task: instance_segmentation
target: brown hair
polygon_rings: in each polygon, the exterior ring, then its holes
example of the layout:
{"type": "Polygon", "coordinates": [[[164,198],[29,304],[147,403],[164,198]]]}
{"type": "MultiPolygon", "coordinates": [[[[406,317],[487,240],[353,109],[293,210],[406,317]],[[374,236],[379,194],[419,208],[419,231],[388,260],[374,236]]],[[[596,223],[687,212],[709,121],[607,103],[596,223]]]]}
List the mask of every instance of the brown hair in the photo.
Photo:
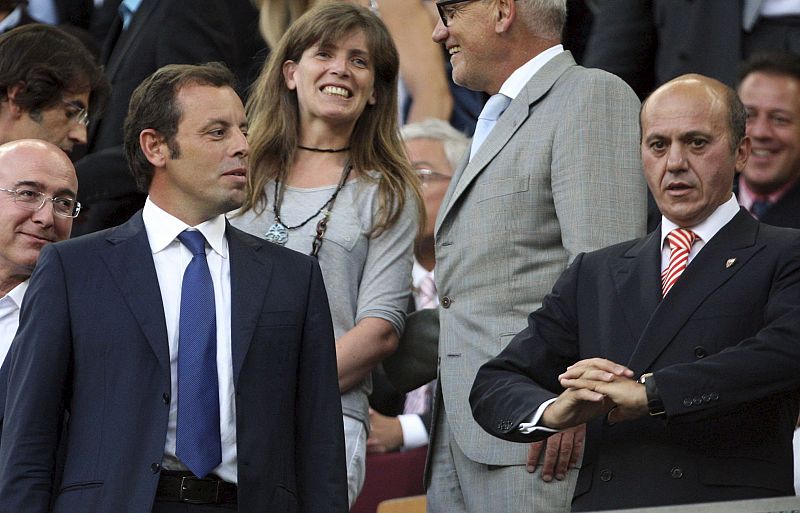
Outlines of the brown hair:
{"type": "Polygon", "coordinates": [[[415,200],[420,219],[424,213],[418,180],[408,161],[398,132],[397,85],[399,62],[398,55],[387,29],[377,16],[365,8],[347,3],[322,4],[307,12],[291,25],[274,50],[255,83],[246,106],[249,122],[249,137],[250,149],[247,197],[241,212],[252,210],[260,214],[267,206],[268,200],[264,193],[266,183],[277,179],[283,181],[293,161],[299,133],[299,110],[297,94],[285,85],[282,67],[286,60],[299,62],[304,51],[314,46],[331,44],[356,31],[363,31],[374,68],[375,105],[368,105],[357,121],[350,139],[350,158],[355,170],[366,180],[376,180],[364,171],[373,170],[379,174],[379,207],[372,234],[378,234],[395,223],[404,207],[408,194],[415,200]]]}
{"type": "Polygon", "coordinates": [[[153,129],[163,136],[173,158],[179,158],[180,149],[175,138],[182,113],[177,97],[181,89],[188,85],[208,85],[216,87],[229,87],[235,90],[235,78],[229,69],[221,63],[209,63],[201,65],[173,64],[162,67],[145,79],[132,93],[124,126],[124,143],[125,155],[138,187],[143,193],[148,191],[154,172],[153,166],[144,154],[139,143],[140,133],[146,129],[153,129]]]}

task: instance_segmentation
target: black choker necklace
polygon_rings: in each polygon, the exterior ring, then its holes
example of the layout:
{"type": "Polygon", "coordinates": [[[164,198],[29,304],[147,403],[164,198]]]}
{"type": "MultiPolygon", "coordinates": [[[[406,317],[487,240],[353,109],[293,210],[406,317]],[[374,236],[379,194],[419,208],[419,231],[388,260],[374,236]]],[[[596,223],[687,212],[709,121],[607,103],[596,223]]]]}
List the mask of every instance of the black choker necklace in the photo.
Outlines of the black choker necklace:
{"type": "Polygon", "coordinates": [[[309,147],[297,144],[299,145],[296,146],[300,149],[314,152],[327,153],[337,153],[347,151],[351,148],[349,146],[340,148],[325,148],[309,147]]]}

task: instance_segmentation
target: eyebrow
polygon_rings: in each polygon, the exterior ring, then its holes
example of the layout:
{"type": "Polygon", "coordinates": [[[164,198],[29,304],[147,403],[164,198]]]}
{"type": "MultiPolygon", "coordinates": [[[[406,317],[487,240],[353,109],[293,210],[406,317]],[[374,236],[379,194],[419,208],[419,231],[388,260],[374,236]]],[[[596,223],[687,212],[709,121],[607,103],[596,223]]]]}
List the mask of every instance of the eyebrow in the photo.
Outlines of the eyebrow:
{"type": "MultiPolygon", "coordinates": [[[[221,126],[227,128],[235,125],[227,120],[219,118],[212,118],[207,121],[198,131],[198,133],[204,133],[208,130],[215,126],[221,126]]],[[[247,120],[246,120],[237,125],[240,130],[249,128],[249,124],[247,120]]]]}
{"type": "MultiPolygon", "coordinates": [[[[14,186],[15,188],[25,186],[31,187],[36,189],[40,191],[45,188],[40,182],[33,181],[29,180],[23,180],[15,183],[14,186]]],[[[71,189],[67,188],[63,188],[56,191],[55,190],[54,197],[70,196],[74,198],[76,196],[76,192],[71,189]]]]}
{"type": "Polygon", "coordinates": [[[83,101],[78,99],[74,99],[76,100],[64,100],[65,103],[79,109],[85,109],[87,108],[83,101]]]}

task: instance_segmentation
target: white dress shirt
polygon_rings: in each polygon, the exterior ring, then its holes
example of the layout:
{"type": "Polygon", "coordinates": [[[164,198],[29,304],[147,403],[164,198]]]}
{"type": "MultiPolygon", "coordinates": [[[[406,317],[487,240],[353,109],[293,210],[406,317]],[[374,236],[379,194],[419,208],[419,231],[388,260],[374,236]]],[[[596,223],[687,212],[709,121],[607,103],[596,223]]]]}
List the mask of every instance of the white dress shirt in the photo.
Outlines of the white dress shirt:
{"type": "MultiPolygon", "coordinates": [[[[164,468],[172,470],[185,470],[186,468],[175,455],[178,392],[177,387],[179,325],[182,279],[185,270],[192,258],[192,254],[177,238],[178,234],[191,227],[158,207],[148,196],[143,211],[143,219],[152,253],[162,298],[169,346],[171,385],[171,400],[163,463],[164,468]]],[[[228,482],[237,483],[237,465],[235,410],[231,344],[231,311],[230,262],[228,256],[228,242],[225,236],[226,223],[225,216],[221,215],[193,227],[203,234],[207,242],[207,260],[214,287],[217,335],[217,366],[219,389],[220,424],[222,463],[211,472],[228,482]]]]}
{"type": "MultiPolygon", "coordinates": [[[[730,222],[740,209],[737,199],[732,193],[730,198],[722,204],[708,217],[698,225],[691,227],[684,227],[692,230],[699,238],[694,243],[690,251],[687,266],[700,251],[720,229],[730,222]]],[[[524,434],[529,434],[535,431],[555,432],[559,430],[537,425],[544,411],[557,398],[553,398],[541,404],[529,422],[522,422],[517,429],[524,434]]],[[[662,215],[661,232],[661,245],[662,249],[661,272],[668,266],[670,252],[669,244],[665,240],[669,232],[680,227],[662,215]]]]}
{"type": "Polygon", "coordinates": [[[540,53],[517,69],[507,78],[500,88],[499,93],[504,95],[513,100],[520,92],[535,74],[548,62],[560,53],[564,52],[564,48],[560,43],[540,53]]]}
{"type": "Polygon", "coordinates": [[[4,297],[0,298],[0,366],[5,359],[18,328],[20,309],[24,295],[29,285],[29,281],[25,280],[9,291],[4,297]]]}

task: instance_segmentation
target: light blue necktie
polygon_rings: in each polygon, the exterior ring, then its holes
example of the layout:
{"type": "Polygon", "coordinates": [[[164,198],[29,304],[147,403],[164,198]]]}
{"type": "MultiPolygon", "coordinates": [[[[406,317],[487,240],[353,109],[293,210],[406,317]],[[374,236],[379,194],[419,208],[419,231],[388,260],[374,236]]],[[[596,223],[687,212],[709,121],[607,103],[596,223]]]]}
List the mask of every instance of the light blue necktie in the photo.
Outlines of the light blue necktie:
{"type": "Polygon", "coordinates": [[[184,272],[181,293],[179,328],[176,455],[198,477],[203,477],[221,463],[220,421],[216,354],[216,315],[213,283],[207,262],[205,250],[205,239],[201,232],[187,230],[178,235],[178,239],[189,249],[193,257],[184,272]]]}
{"type": "Polygon", "coordinates": [[[479,116],[473,138],[470,153],[470,161],[472,159],[496,123],[497,119],[501,116],[511,102],[511,98],[499,93],[490,97],[479,116]]]}

